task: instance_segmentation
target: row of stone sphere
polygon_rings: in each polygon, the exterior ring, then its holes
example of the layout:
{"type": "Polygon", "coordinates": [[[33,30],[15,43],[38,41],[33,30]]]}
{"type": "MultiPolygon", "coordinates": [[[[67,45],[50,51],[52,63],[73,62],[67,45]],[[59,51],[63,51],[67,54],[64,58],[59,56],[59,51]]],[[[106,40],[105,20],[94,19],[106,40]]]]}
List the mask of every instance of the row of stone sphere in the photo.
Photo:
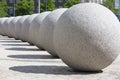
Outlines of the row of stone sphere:
{"type": "Polygon", "coordinates": [[[65,8],[58,9],[51,12],[45,12],[38,14],[29,15],[21,16],[6,18],[1,18],[0,21],[0,34],[24,41],[26,41],[30,43],[35,45],[41,49],[45,49],[46,50],[52,55],[56,57],[60,57],[66,64],[75,70],[86,71],[98,71],[106,67],[112,63],[116,58],[120,52],[120,28],[118,19],[116,17],[110,10],[103,6],[99,4],[91,3],[81,3],[83,4],[78,4],[73,6],[69,9],[65,8]]]}

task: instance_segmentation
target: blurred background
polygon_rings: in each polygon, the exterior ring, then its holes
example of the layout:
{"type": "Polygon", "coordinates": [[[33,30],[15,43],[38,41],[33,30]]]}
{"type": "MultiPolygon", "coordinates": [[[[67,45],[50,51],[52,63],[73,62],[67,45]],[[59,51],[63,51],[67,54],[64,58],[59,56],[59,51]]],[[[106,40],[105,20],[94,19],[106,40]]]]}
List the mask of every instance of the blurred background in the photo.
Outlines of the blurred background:
{"type": "Polygon", "coordinates": [[[15,16],[30,15],[28,14],[38,13],[46,11],[51,11],[58,8],[68,8],[74,5],[79,3],[92,2],[98,3],[107,7],[119,17],[120,11],[120,0],[0,0],[0,17],[4,17],[15,16]]]}

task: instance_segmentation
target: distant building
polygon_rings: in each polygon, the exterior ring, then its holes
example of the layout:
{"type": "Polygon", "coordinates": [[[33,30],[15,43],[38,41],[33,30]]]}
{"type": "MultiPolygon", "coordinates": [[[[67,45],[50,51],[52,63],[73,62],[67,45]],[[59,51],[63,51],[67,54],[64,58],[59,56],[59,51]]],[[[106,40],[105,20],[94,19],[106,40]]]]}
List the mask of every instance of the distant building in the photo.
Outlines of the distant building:
{"type": "Polygon", "coordinates": [[[87,2],[91,2],[98,3],[102,4],[105,0],[81,0],[82,3],[87,2]]]}
{"type": "Polygon", "coordinates": [[[5,0],[0,0],[1,1],[7,1],[5,0]]]}
{"type": "MultiPolygon", "coordinates": [[[[14,12],[15,8],[15,4],[21,1],[22,0],[0,0],[1,1],[6,1],[8,5],[10,8],[8,12],[8,13],[10,16],[14,16],[15,14],[15,10],[14,12]]],[[[57,8],[61,8],[65,6],[63,5],[70,0],[54,0],[55,5],[57,8]]],[[[91,2],[97,3],[104,4],[102,3],[106,0],[81,0],[82,3],[89,2],[90,2],[93,3],[91,2]]],[[[35,3],[34,7],[35,6],[34,12],[37,13],[39,8],[38,7],[38,0],[34,0],[34,5],[35,3]]],[[[116,9],[120,8],[120,0],[115,0],[115,7],[116,9]]],[[[40,0],[41,2],[46,4],[47,3],[47,0],[40,0]]],[[[46,5],[46,9],[44,10],[47,10],[47,5],[46,5]]]]}
{"type": "Polygon", "coordinates": [[[115,9],[120,9],[120,0],[115,0],[115,9]]]}
{"type": "MultiPolygon", "coordinates": [[[[8,5],[10,8],[8,11],[8,13],[10,16],[14,16],[15,14],[15,4],[21,1],[22,0],[0,0],[1,1],[6,1],[8,5]]],[[[64,6],[65,2],[69,0],[55,0],[54,2],[56,7],[59,8],[65,7],[64,6]]],[[[34,5],[35,3],[34,7],[35,6],[34,12],[37,13],[38,11],[38,0],[34,0],[34,5]]],[[[47,0],[42,0],[40,1],[46,4],[47,2],[47,0]]],[[[46,9],[47,9],[47,8],[46,7],[46,9]]]]}
{"type": "MultiPolygon", "coordinates": [[[[56,8],[63,8],[65,3],[69,0],[56,0],[54,1],[56,8]]],[[[38,11],[38,0],[34,0],[35,8],[34,12],[37,13],[38,11]]],[[[41,0],[41,2],[46,4],[47,2],[47,0],[41,0]]],[[[46,6],[47,8],[47,5],[46,6]]]]}
{"type": "Polygon", "coordinates": [[[15,15],[15,11],[14,13],[15,9],[15,4],[21,1],[19,0],[6,0],[9,7],[9,8],[8,12],[9,16],[14,16],[15,15]]]}
{"type": "Polygon", "coordinates": [[[55,6],[58,8],[63,8],[65,3],[69,0],[55,0],[55,6]]]}
{"type": "MultiPolygon", "coordinates": [[[[39,8],[38,3],[39,3],[38,0],[34,0],[34,12],[37,13],[38,13],[38,8],[39,10],[38,6],[39,8]]],[[[46,3],[46,0],[41,0],[42,3],[46,3]]]]}

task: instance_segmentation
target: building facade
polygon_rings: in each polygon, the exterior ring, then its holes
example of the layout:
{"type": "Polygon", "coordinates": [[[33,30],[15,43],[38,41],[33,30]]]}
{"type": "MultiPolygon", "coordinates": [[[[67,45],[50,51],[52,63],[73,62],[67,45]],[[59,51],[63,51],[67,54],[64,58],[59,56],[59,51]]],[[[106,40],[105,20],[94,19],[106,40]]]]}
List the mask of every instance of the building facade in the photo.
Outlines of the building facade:
{"type": "Polygon", "coordinates": [[[120,0],[115,0],[115,9],[120,9],[120,0]]]}
{"type": "MultiPolygon", "coordinates": [[[[22,0],[0,0],[1,1],[6,1],[7,3],[10,8],[8,11],[8,14],[11,16],[15,16],[15,4],[20,2],[22,0]]],[[[59,8],[65,7],[64,6],[64,5],[67,0],[55,0],[54,2],[56,7],[59,8]]],[[[37,13],[38,13],[39,10],[37,9],[39,9],[38,5],[38,1],[40,1],[38,0],[34,0],[34,7],[35,5],[34,12],[37,13]]],[[[42,2],[43,3],[47,4],[47,1],[48,0],[39,0],[42,2]]],[[[46,6],[46,11],[47,9],[47,5],[46,6]]]]}
{"type": "Polygon", "coordinates": [[[9,8],[8,12],[9,16],[15,16],[15,4],[21,1],[19,0],[6,0],[7,4],[8,4],[9,8]]]}
{"type": "Polygon", "coordinates": [[[58,8],[63,8],[65,3],[69,0],[55,0],[55,6],[58,8]]]}
{"type": "Polygon", "coordinates": [[[105,0],[81,0],[82,3],[87,2],[91,2],[98,3],[102,4],[105,0]]]}
{"type": "MultiPolygon", "coordinates": [[[[54,0],[54,5],[55,3],[56,8],[63,8],[65,3],[69,0],[54,0]]],[[[38,2],[40,0],[34,0],[35,8],[34,12],[37,13],[39,8],[38,5],[39,5],[38,2]]],[[[47,4],[47,1],[48,0],[41,0],[42,3],[47,4]]],[[[46,8],[45,10],[47,11],[47,5],[46,6],[45,4],[46,8]]]]}
{"type": "MultiPolygon", "coordinates": [[[[15,4],[20,2],[22,0],[0,0],[1,1],[6,1],[8,5],[10,8],[8,12],[10,16],[14,16],[15,14],[15,4]]],[[[54,1],[56,8],[60,8],[64,7],[64,4],[70,0],[54,0],[54,1]]],[[[98,3],[102,4],[105,0],[81,0],[82,3],[91,2],[91,3],[94,2],[94,3],[98,3]]],[[[37,13],[38,13],[39,9],[38,1],[40,1],[38,0],[34,0],[34,5],[35,3],[34,7],[35,5],[34,12],[37,13]]],[[[115,7],[116,9],[120,9],[120,0],[115,0],[115,7]]],[[[40,0],[41,1],[41,2],[46,4],[46,9],[44,10],[47,10],[47,0],[40,0]]]]}

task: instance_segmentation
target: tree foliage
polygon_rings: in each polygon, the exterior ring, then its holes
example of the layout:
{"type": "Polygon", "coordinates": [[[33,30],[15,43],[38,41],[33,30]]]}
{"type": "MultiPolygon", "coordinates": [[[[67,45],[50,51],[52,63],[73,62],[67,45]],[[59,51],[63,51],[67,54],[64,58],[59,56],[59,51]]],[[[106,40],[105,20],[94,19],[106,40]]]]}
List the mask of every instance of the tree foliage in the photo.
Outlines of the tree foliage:
{"type": "MultiPolygon", "coordinates": [[[[16,15],[24,15],[33,14],[34,12],[34,0],[22,0],[21,2],[16,4],[16,15]]],[[[40,8],[41,11],[39,12],[43,12],[47,10],[47,11],[51,11],[55,9],[56,9],[54,2],[54,0],[47,0],[47,4],[46,2],[41,2],[40,5],[41,3],[40,8]]]]}
{"type": "Polygon", "coordinates": [[[4,17],[8,16],[8,12],[7,14],[9,8],[10,7],[8,7],[6,2],[0,2],[0,17],[4,17]]]}
{"type": "Polygon", "coordinates": [[[47,11],[51,11],[56,9],[55,3],[54,2],[56,1],[52,0],[45,0],[48,2],[42,2],[41,5],[41,12],[47,11]]]}
{"type": "Polygon", "coordinates": [[[45,5],[46,4],[42,3],[40,5],[41,9],[40,7],[40,12],[44,12],[45,10],[45,5]]]}
{"type": "Polygon", "coordinates": [[[115,0],[107,0],[102,4],[111,10],[112,12],[117,13],[118,11],[119,10],[115,9],[115,0]]]}
{"type": "Polygon", "coordinates": [[[34,2],[32,1],[25,0],[21,0],[21,2],[16,4],[16,15],[24,15],[33,14],[34,8],[34,2]]]}
{"type": "Polygon", "coordinates": [[[55,6],[54,0],[46,0],[48,1],[47,4],[47,10],[49,11],[51,11],[57,8],[55,6]]]}
{"type": "Polygon", "coordinates": [[[67,0],[69,1],[65,3],[64,7],[68,8],[72,6],[81,2],[81,0],[67,0]]]}

